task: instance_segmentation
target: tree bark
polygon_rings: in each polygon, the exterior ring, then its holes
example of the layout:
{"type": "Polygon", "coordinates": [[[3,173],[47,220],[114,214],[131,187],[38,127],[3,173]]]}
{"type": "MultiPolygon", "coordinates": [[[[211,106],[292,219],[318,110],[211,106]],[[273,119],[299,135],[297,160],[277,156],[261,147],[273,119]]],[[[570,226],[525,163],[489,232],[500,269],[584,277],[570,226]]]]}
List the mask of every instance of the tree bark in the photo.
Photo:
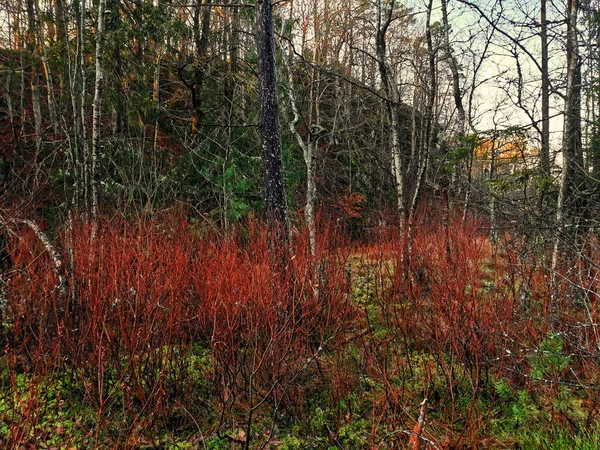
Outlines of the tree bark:
{"type": "MultiPolygon", "coordinates": [[[[15,119],[15,113],[13,108],[11,92],[12,80],[12,76],[14,72],[12,68],[14,63],[13,58],[13,54],[11,51],[9,58],[9,69],[6,77],[5,84],[6,99],[8,119],[11,127],[12,137],[14,149],[13,150],[13,162],[15,155],[20,154],[20,142],[19,131],[15,119]]],[[[5,159],[3,164],[4,172],[2,183],[7,183],[12,175],[12,162],[9,162],[5,159]]],[[[13,50],[13,38],[10,21],[8,23],[9,49],[13,50]]]]}
{"type": "Polygon", "coordinates": [[[95,218],[98,211],[98,173],[97,162],[100,149],[100,144],[102,100],[104,78],[103,57],[104,35],[106,0],[99,0],[96,39],[96,46],[95,59],[96,67],[93,110],[92,118],[93,122],[92,133],[92,148],[90,162],[90,171],[89,175],[91,191],[90,192],[91,217],[95,218]]]}
{"type": "Polygon", "coordinates": [[[39,87],[39,76],[37,70],[37,65],[38,47],[36,35],[34,0],[27,0],[27,9],[28,25],[27,48],[30,55],[32,55],[32,63],[30,67],[30,85],[32,96],[33,116],[34,122],[35,138],[36,152],[41,151],[42,139],[42,126],[41,107],[39,87]]]}
{"type": "Polygon", "coordinates": [[[426,31],[427,49],[429,68],[429,85],[427,91],[427,97],[428,101],[427,105],[425,133],[423,141],[423,149],[418,158],[419,163],[416,182],[411,202],[409,215],[411,224],[417,207],[428,164],[429,155],[434,141],[434,110],[436,94],[436,66],[435,61],[436,53],[433,47],[431,24],[431,16],[433,4],[433,0],[429,0],[427,12],[426,25],[426,31]]]}
{"type": "Polygon", "coordinates": [[[453,95],[457,112],[458,124],[458,128],[457,133],[459,137],[463,137],[465,133],[466,115],[462,100],[462,93],[460,87],[460,76],[456,59],[453,54],[450,44],[450,29],[447,8],[447,0],[441,0],[442,15],[444,30],[444,43],[446,55],[452,76],[452,81],[453,95]]]}
{"type": "Polygon", "coordinates": [[[87,91],[87,79],[86,68],[85,47],[86,35],[85,31],[86,25],[86,0],[80,0],[79,41],[79,66],[80,72],[81,94],[79,109],[80,124],[81,126],[78,132],[81,145],[80,152],[77,164],[80,175],[80,209],[89,219],[89,215],[92,210],[90,202],[91,183],[89,169],[91,160],[89,144],[87,140],[87,91]]]}
{"type": "Polygon", "coordinates": [[[573,212],[569,208],[573,203],[572,198],[575,193],[575,182],[576,172],[582,168],[581,145],[581,114],[580,110],[581,96],[581,67],[579,57],[577,33],[577,22],[578,0],[568,0],[567,7],[567,18],[568,22],[567,33],[567,86],[565,96],[565,109],[562,149],[563,161],[559,194],[557,206],[556,223],[558,233],[557,241],[565,231],[566,224],[573,212]]]}
{"type": "Polygon", "coordinates": [[[402,158],[400,147],[400,137],[398,120],[399,110],[399,97],[396,83],[389,67],[387,57],[386,34],[392,20],[395,0],[392,0],[388,10],[384,12],[382,4],[382,0],[377,0],[377,26],[376,41],[378,65],[380,75],[383,88],[387,98],[386,105],[391,130],[391,152],[396,190],[398,214],[399,212],[400,228],[402,229],[407,211],[405,204],[405,195],[404,164],[402,158]]]}
{"type": "MultiPolygon", "coordinates": [[[[306,168],[307,186],[305,210],[305,219],[309,234],[310,247],[312,256],[316,255],[316,234],[315,211],[316,190],[315,169],[315,161],[314,157],[315,149],[315,141],[312,135],[312,124],[311,115],[310,113],[307,125],[309,132],[309,136],[307,140],[304,139],[296,128],[296,126],[300,120],[300,113],[296,96],[293,76],[291,68],[292,64],[293,51],[290,47],[287,60],[284,57],[284,62],[288,75],[288,82],[287,91],[293,115],[293,118],[289,125],[290,132],[293,134],[302,150],[306,168]]],[[[311,94],[308,108],[312,108],[312,100],[315,98],[311,94]]]]}
{"type": "Polygon", "coordinates": [[[189,87],[192,91],[192,137],[194,140],[199,132],[200,124],[203,118],[202,103],[202,90],[206,76],[207,70],[207,53],[209,42],[208,37],[209,37],[211,13],[211,0],[206,0],[203,5],[201,0],[197,0],[193,18],[193,31],[196,54],[196,70],[194,82],[189,87]],[[200,24],[200,17],[203,18],[200,24]]]}
{"type": "Polygon", "coordinates": [[[541,0],[541,26],[540,30],[541,52],[541,84],[542,108],[541,112],[542,118],[541,148],[540,157],[540,166],[544,177],[550,177],[550,123],[549,102],[550,94],[549,89],[550,85],[549,81],[548,52],[547,19],[546,15],[547,5],[547,0],[541,0]]]}
{"type": "Polygon", "coordinates": [[[260,108],[260,129],[262,144],[262,158],[265,210],[270,227],[269,243],[272,251],[276,251],[287,259],[289,240],[289,231],[287,217],[287,207],[285,187],[278,107],[274,30],[273,24],[272,7],[270,0],[258,0],[256,4],[256,33],[258,61],[258,85],[260,108]]]}
{"type": "MultiPolygon", "coordinates": [[[[577,171],[582,170],[581,139],[581,64],[579,56],[577,30],[578,0],[567,0],[567,84],[565,96],[563,137],[562,142],[562,151],[563,161],[556,215],[556,232],[551,264],[554,284],[558,281],[556,272],[558,267],[560,254],[560,242],[569,232],[574,212],[572,207],[574,203],[576,178],[577,171]]],[[[552,324],[556,323],[558,314],[557,305],[557,299],[554,294],[551,299],[551,308],[550,319],[552,324]]]]}
{"type": "MultiPolygon", "coordinates": [[[[59,128],[55,97],[53,76],[49,65],[45,42],[45,35],[43,26],[41,24],[38,28],[39,48],[37,56],[40,58],[46,79],[48,111],[54,134],[58,136],[59,128]]],[[[34,0],[35,15],[39,18],[39,9],[38,0],[34,0]]]]}
{"type": "Polygon", "coordinates": [[[497,243],[498,239],[497,215],[496,204],[496,189],[494,183],[496,175],[496,160],[497,156],[496,139],[492,137],[491,143],[491,147],[489,175],[489,197],[490,201],[489,205],[490,215],[490,242],[497,243]]]}

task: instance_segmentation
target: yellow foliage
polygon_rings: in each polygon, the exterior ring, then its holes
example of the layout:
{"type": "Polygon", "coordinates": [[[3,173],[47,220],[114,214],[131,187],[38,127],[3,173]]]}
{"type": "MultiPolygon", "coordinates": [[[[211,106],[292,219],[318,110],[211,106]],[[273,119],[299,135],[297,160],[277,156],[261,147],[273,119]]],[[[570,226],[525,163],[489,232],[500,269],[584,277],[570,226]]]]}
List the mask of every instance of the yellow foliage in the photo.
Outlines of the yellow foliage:
{"type": "Polygon", "coordinates": [[[522,136],[516,136],[509,138],[488,138],[481,140],[479,144],[475,149],[475,154],[478,159],[491,159],[493,149],[497,160],[512,160],[518,158],[528,157],[537,155],[538,151],[536,147],[530,146],[528,140],[522,136]]]}

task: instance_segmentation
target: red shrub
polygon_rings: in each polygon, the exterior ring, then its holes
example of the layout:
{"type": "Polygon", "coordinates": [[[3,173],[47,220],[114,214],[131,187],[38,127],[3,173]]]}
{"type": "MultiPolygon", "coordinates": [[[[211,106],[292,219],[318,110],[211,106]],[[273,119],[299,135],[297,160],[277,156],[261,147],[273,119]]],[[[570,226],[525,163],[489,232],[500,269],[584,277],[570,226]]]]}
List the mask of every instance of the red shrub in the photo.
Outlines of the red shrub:
{"type": "MultiPolygon", "coordinates": [[[[530,371],[537,351],[551,331],[562,333],[576,382],[596,383],[598,336],[598,243],[592,239],[553,275],[539,262],[540,253],[528,253],[524,241],[514,236],[494,248],[489,242],[483,222],[448,213],[423,210],[403,234],[383,221],[369,230],[368,243],[352,247],[341,223],[318,217],[317,254],[311,255],[307,230],[293,228],[288,266],[275,265],[269,253],[266,225],[256,220],[224,237],[212,232],[201,237],[184,216],[102,220],[96,225],[78,223],[57,232],[59,268],[37,235],[26,227],[16,230],[9,244],[12,266],[7,285],[7,305],[3,313],[9,345],[4,358],[13,371],[11,382],[17,391],[17,374],[26,376],[31,385],[11,400],[10,432],[15,445],[50,433],[44,429],[44,410],[51,396],[39,386],[54,386],[52,379],[68,387],[72,402],[94,411],[93,421],[82,412],[79,428],[93,428],[80,439],[105,440],[116,448],[132,446],[160,426],[175,427],[192,419],[213,432],[242,427],[249,438],[255,417],[304,416],[311,414],[306,396],[322,399],[325,391],[339,429],[357,414],[349,399],[359,399],[361,417],[371,417],[371,445],[376,446],[378,435],[399,437],[395,430],[414,429],[414,418],[407,405],[419,405],[425,396],[439,414],[424,429],[422,436],[457,446],[484,438],[496,400],[492,377],[503,377],[520,389],[531,388],[530,371]],[[558,306],[559,323],[548,323],[553,298],[558,306]],[[488,412],[478,409],[485,395],[488,412]]],[[[556,370],[548,386],[555,388],[568,373],[556,370]]],[[[595,405],[597,393],[587,388],[590,405],[595,405]]]]}
{"type": "Polygon", "coordinates": [[[198,402],[189,391],[190,375],[190,356],[198,344],[209,350],[212,365],[212,390],[220,400],[221,417],[234,406],[250,427],[256,409],[267,405],[281,411],[283,399],[299,393],[297,383],[303,371],[313,367],[321,353],[333,350],[346,334],[352,332],[355,312],[349,300],[345,260],[337,251],[320,245],[318,257],[312,259],[304,231],[294,240],[290,265],[277,276],[272,273],[264,224],[249,223],[247,234],[237,233],[221,238],[210,235],[199,239],[182,217],[131,220],[102,218],[97,224],[76,223],[60,232],[61,253],[66,281],[64,292],[58,288],[59,278],[35,236],[25,231],[12,243],[13,276],[9,279],[9,300],[8,315],[11,322],[11,354],[26,356],[22,363],[34,373],[50,373],[55,370],[71,375],[70,384],[82,386],[82,401],[96,409],[97,438],[109,411],[119,408],[123,415],[124,437],[133,430],[139,433],[164,414],[168,398],[193,405],[198,402]]]}

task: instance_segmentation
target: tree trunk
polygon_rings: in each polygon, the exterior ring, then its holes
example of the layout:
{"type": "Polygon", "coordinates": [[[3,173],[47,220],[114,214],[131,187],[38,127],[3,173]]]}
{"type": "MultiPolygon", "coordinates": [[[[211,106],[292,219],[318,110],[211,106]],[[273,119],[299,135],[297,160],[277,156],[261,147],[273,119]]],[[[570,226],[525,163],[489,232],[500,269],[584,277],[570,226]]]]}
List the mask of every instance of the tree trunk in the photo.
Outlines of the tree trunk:
{"type": "Polygon", "coordinates": [[[460,87],[460,76],[457,62],[452,52],[450,44],[450,29],[448,19],[447,4],[447,0],[441,0],[443,24],[444,28],[444,43],[446,55],[452,76],[452,81],[453,95],[457,112],[458,124],[458,136],[463,137],[465,133],[466,115],[462,100],[462,93],[460,87]]]}
{"type": "Polygon", "coordinates": [[[37,70],[37,64],[38,48],[36,36],[35,19],[35,12],[33,0],[27,0],[28,31],[27,42],[27,48],[30,55],[32,55],[30,70],[30,85],[32,96],[33,115],[34,123],[35,137],[36,153],[40,152],[42,141],[42,127],[41,106],[39,88],[39,76],[37,70]]]}
{"type": "MultiPolygon", "coordinates": [[[[309,132],[309,137],[307,141],[301,136],[296,127],[300,119],[300,114],[296,97],[294,82],[291,66],[293,55],[293,51],[290,47],[288,58],[283,60],[288,74],[288,82],[287,91],[293,115],[293,119],[289,124],[290,131],[295,137],[302,151],[306,167],[307,185],[305,212],[305,219],[309,234],[310,247],[312,256],[316,255],[316,235],[315,212],[316,189],[315,170],[315,162],[314,155],[315,151],[314,140],[311,132],[312,128],[311,114],[310,113],[307,125],[309,132]]],[[[315,98],[311,94],[308,108],[312,108],[312,99],[315,98]]]]}
{"type": "MultiPolygon", "coordinates": [[[[567,84],[565,96],[563,140],[562,138],[562,151],[563,161],[556,216],[556,231],[551,266],[553,277],[553,283],[557,282],[557,271],[560,253],[560,241],[571,232],[570,228],[574,213],[573,209],[575,192],[576,176],[577,172],[582,169],[581,144],[581,65],[579,57],[577,31],[578,0],[567,0],[567,84]]],[[[550,317],[552,325],[556,322],[558,313],[557,306],[557,299],[554,294],[551,299],[551,310],[550,317]]]]}
{"type": "MultiPolygon", "coordinates": [[[[24,56],[25,52],[21,50],[20,54],[19,61],[21,75],[20,80],[20,101],[19,105],[20,119],[20,130],[19,134],[23,143],[28,143],[26,128],[25,130],[27,114],[25,105],[26,89],[26,65],[24,56]]],[[[19,155],[18,154],[19,158],[23,155],[19,155]]],[[[22,49],[20,44],[20,49],[22,49]]]]}
{"type": "Polygon", "coordinates": [[[232,74],[237,73],[238,68],[239,48],[240,44],[239,40],[241,23],[240,22],[239,7],[234,5],[232,12],[232,34],[230,48],[230,65],[232,74]]]}
{"type": "Polygon", "coordinates": [[[392,74],[387,60],[386,33],[392,20],[395,0],[392,0],[388,10],[384,12],[382,5],[382,0],[377,0],[377,28],[376,41],[378,65],[382,84],[387,98],[386,105],[391,130],[391,151],[397,198],[397,205],[399,214],[400,226],[402,228],[407,211],[405,204],[404,165],[400,148],[400,137],[398,120],[399,110],[399,97],[396,82],[392,74]]]}
{"type": "Polygon", "coordinates": [[[206,0],[203,5],[202,0],[197,0],[195,7],[193,19],[193,31],[197,63],[194,83],[191,85],[192,95],[192,137],[194,140],[199,132],[200,123],[202,122],[202,90],[206,76],[207,70],[207,53],[209,42],[208,38],[210,29],[211,7],[211,0],[206,0]],[[202,17],[202,21],[200,24],[200,17],[202,17]]]}
{"type": "Polygon", "coordinates": [[[558,233],[557,240],[565,232],[565,228],[572,218],[573,197],[575,193],[576,172],[582,169],[581,144],[581,114],[580,110],[581,94],[581,69],[579,57],[576,25],[577,21],[578,0],[568,0],[567,55],[567,86],[565,96],[565,107],[564,124],[562,144],[562,151],[563,161],[559,194],[557,206],[556,223],[558,233]]]}
{"type": "MultiPolygon", "coordinates": [[[[13,54],[11,51],[9,58],[9,69],[6,77],[5,84],[7,111],[9,121],[11,128],[13,144],[13,150],[12,161],[8,161],[4,160],[4,175],[3,182],[7,183],[12,175],[14,156],[20,154],[20,142],[19,131],[15,119],[15,112],[13,108],[11,92],[12,80],[12,76],[14,72],[12,68],[14,63],[13,58],[13,54]]],[[[9,49],[13,50],[13,38],[10,21],[8,23],[9,49]]]]}
{"type": "Polygon", "coordinates": [[[490,192],[489,194],[490,202],[489,206],[490,210],[490,241],[495,244],[498,240],[497,214],[496,207],[496,198],[495,187],[494,183],[496,172],[496,139],[492,139],[491,146],[490,164],[489,175],[489,186],[490,192]]]}
{"type": "Polygon", "coordinates": [[[540,159],[540,164],[543,177],[550,177],[550,124],[549,101],[550,96],[549,87],[548,49],[547,23],[546,12],[547,0],[541,0],[541,27],[540,31],[541,49],[541,82],[542,108],[541,112],[542,118],[541,148],[540,159]]]}
{"type": "MultiPolygon", "coordinates": [[[[39,54],[46,79],[48,108],[50,119],[55,137],[59,132],[59,127],[56,106],[56,102],[54,88],[54,83],[51,70],[48,61],[45,42],[45,33],[42,25],[38,26],[39,50],[39,54]]],[[[39,17],[39,9],[38,0],[35,0],[34,5],[36,17],[39,17]]]]}
{"type": "Polygon", "coordinates": [[[65,56],[63,60],[64,62],[62,66],[63,72],[58,74],[58,79],[60,91],[60,96],[64,95],[64,77],[68,70],[68,66],[66,62],[67,58],[66,57],[65,52],[69,51],[68,44],[68,39],[67,28],[65,22],[65,17],[64,0],[55,0],[56,14],[56,36],[59,54],[65,56]]]}
{"type": "Polygon", "coordinates": [[[435,61],[436,53],[433,47],[431,27],[431,16],[433,4],[433,0],[429,0],[426,22],[426,32],[427,48],[429,67],[429,84],[427,92],[428,103],[427,104],[425,133],[422,146],[423,150],[420,154],[418,160],[419,162],[416,182],[412,198],[409,215],[411,224],[417,207],[427,168],[429,156],[434,140],[434,110],[436,94],[436,68],[435,61]]]}
{"type": "Polygon", "coordinates": [[[87,82],[86,67],[85,42],[86,36],[85,32],[86,24],[86,0],[80,0],[80,9],[79,56],[81,90],[80,109],[80,118],[81,128],[80,132],[81,152],[78,164],[81,177],[81,207],[85,216],[89,218],[92,208],[90,201],[91,185],[90,172],[89,168],[91,163],[89,142],[87,140],[87,82]]]}
{"type": "MultiPolygon", "coordinates": [[[[125,129],[126,124],[125,119],[127,117],[126,110],[127,105],[124,100],[125,96],[123,79],[125,78],[125,72],[123,66],[123,59],[121,53],[121,47],[119,42],[115,42],[113,48],[114,74],[112,81],[115,91],[115,99],[113,109],[113,126],[112,124],[113,133],[117,135],[121,134],[125,129]]],[[[114,27],[120,26],[117,24],[113,24],[114,27]]]]}
{"type": "Polygon", "coordinates": [[[289,236],[287,217],[287,208],[281,142],[278,108],[274,31],[273,25],[272,6],[269,0],[258,0],[256,4],[256,33],[258,61],[258,85],[260,109],[260,129],[262,144],[262,157],[265,209],[270,228],[269,244],[272,251],[277,251],[283,259],[287,259],[288,254],[289,236]]]}
{"type": "Polygon", "coordinates": [[[93,108],[92,147],[91,156],[89,164],[90,196],[91,214],[92,218],[96,217],[98,210],[98,178],[97,180],[98,173],[97,162],[100,149],[101,118],[102,108],[102,98],[104,77],[103,58],[104,34],[104,24],[106,4],[106,0],[99,0],[98,13],[95,60],[96,60],[94,98],[93,108]]]}
{"type": "Polygon", "coordinates": [[[76,17],[77,41],[77,50],[72,61],[70,57],[70,53],[67,54],[69,89],[68,87],[74,132],[74,145],[70,144],[68,158],[67,160],[68,168],[73,180],[73,188],[71,201],[70,205],[71,209],[81,212],[83,195],[83,167],[81,163],[83,154],[83,129],[81,113],[81,106],[77,101],[79,90],[78,81],[80,78],[81,72],[78,58],[82,57],[82,52],[80,42],[81,27],[79,23],[80,18],[76,17]]]}

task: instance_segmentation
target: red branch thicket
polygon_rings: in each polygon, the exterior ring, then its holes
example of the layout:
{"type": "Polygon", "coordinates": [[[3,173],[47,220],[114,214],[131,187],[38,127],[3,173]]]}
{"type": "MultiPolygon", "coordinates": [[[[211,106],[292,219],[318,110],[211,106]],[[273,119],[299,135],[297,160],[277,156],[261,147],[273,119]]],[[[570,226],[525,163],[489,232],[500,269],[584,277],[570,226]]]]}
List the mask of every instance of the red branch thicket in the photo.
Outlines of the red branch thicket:
{"type": "MultiPolygon", "coordinates": [[[[461,214],[422,211],[403,234],[382,221],[368,229],[361,243],[355,227],[347,240],[343,222],[320,218],[316,256],[311,254],[307,231],[293,226],[289,261],[284,268],[270,259],[267,226],[255,220],[224,236],[191,225],[185,216],[169,215],[135,219],[102,218],[95,224],[77,222],[51,236],[58,253],[53,256],[31,227],[15,227],[7,234],[10,269],[6,276],[2,314],[3,365],[8,371],[13,394],[5,399],[0,418],[9,427],[12,447],[63,435],[66,445],[98,445],[99,440],[116,448],[136,447],[160,434],[155,430],[197,429],[250,446],[250,439],[269,441],[271,430],[256,431],[256,423],[308,421],[315,406],[330,411],[327,433],[335,444],[335,433],[354,420],[370,421],[370,436],[363,436],[365,446],[387,448],[409,440],[400,430],[414,430],[422,399],[436,412],[419,432],[442,449],[484,445],[500,404],[493,380],[506,380],[515,391],[540,389],[552,394],[569,385],[589,408],[589,421],[598,409],[597,374],[599,263],[598,243],[592,239],[553,275],[544,267],[551,254],[527,254],[516,236],[506,236],[501,245],[490,246],[485,222],[473,218],[463,221],[461,214]],[[71,434],[46,427],[48,408],[60,410],[71,404],[71,434]],[[560,336],[560,352],[544,359],[555,337],[560,336]],[[551,298],[558,304],[559,319],[550,323],[551,298]],[[552,361],[568,354],[568,367],[552,361]]],[[[550,408],[555,423],[570,422],[550,408]]]]}
{"type": "MultiPolygon", "coordinates": [[[[293,413],[295,405],[290,401],[302,394],[299,381],[306,382],[304,372],[313,370],[322,354],[333,350],[356,329],[358,312],[351,302],[344,254],[329,245],[320,244],[318,257],[311,257],[306,234],[295,236],[289,266],[275,274],[269,259],[266,228],[261,223],[250,223],[245,230],[223,237],[210,234],[203,236],[180,216],[135,220],[101,218],[96,224],[78,223],[58,231],[61,265],[58,271],[36,236],[24,228],[13,235],[9,248],[12,267],[7,286],[4,338],[8,343],[5,357],[15,371],[38,377],[54,374],[73,387],[78,400],[94,409],[96,427],[101,428],[108,412],[120,409],[125,427],[118,435],[126,436],[135,429],[136,433],[167,412],[166,402],[192,410],[198,402],[194,376],[210,380],[207,396],[218,396],[217,414],[222,420],[232,409],[242,412],[249,424],[256,411],[267,406],[283,413],[293,413]],[[204,374],[193,362],[203,358],[204,374]]],[[[33,412],[40,404],[24,404],[18,399],[21,417],[13,416],[10,425],[16,440],[38,433],[42,417],[33,412]],[[32,430],[23,433],[24,417],[32,430]]]]}

